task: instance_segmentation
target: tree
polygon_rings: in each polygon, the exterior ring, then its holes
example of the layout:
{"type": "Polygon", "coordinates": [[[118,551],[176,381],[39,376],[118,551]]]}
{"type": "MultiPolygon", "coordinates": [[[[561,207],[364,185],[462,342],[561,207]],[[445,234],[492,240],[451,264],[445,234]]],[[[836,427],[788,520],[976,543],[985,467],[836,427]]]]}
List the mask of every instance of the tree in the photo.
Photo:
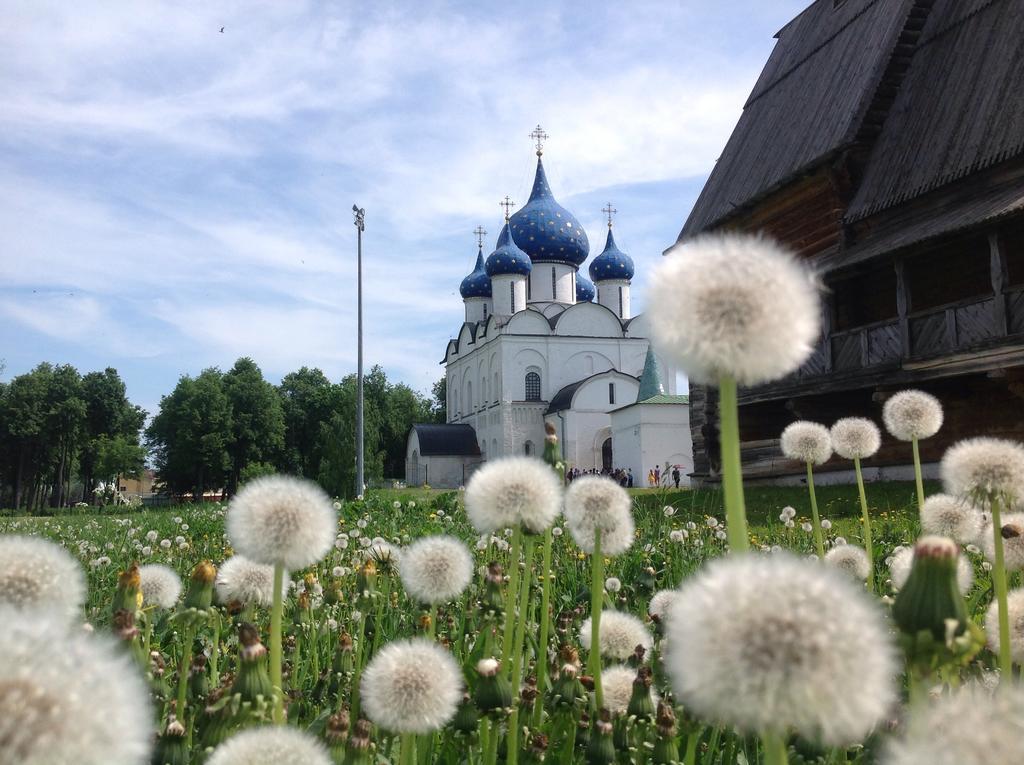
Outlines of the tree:
{"type": "Polygon", "coordinates": [[[97,439],[96,448],[95,477],[109,485],[116,485],[120,476],[137,478],[144,470],[145,450],[138,442],[137,433],[130,436],[122,435],[109,436],[103,434],[97,439]]]}
{"type": "Polygon", "coordinates": [[[82,376],[82,388],[86,409],[84,431],[79,458],[79,467],[85,501],[92,502],[98,481],[117,477],[98,469],[98,462],[105,457],[101,449],[110,448],[110,442],[120,440],[126,448],[133,445],[140,453],[139,434],[145,422],[146,412],[128,400],[124,383],[115,369],[107,367],[103,372],[92,372],[82,376]]]}
{"type": "Polygon", "coordinates": [[[224,389],[223,374],[216,368],[205,369],[197,378],[182,376],[171,394],[161,398],[160,410],[147,430],[147,440],[152,451],[159,482],[170,492],[191,493],[195,499],[200,500],[206,490],[223,488],[229,475],[231,462],[228,448],[232,435],[230,402],[224,389]]]}
{"type": "Polygon", "coordinates": [[[279,460],[281,468],[314,480],[319,476],[322,453],[320,447],[321,426],[330,420],[332,413],[332,384],[320,369],[303,367],[296,372],[290,373],[283,378],[277,390],[281,400],[285,429],[283,458],[279,460]]]}
{"type": "Polygon", "coordinates": [[[436,423],[443,423],[447,422],[447,380],[446,376],[442,376],[432,387],[431,391],[433,398],[431,405],[432,415],[432,421],[436,423]]]}
{"type": "Polygon", "coordinates": [[[273,385],[265,381],[260,369],[251,358],[239,358],[229,372],[223,376],[223,385],[231,410],[231,437],[227,446],[231,466],[227,488],[229,494],[234,494],[237,490],[242,472],[250,462],[268,461],[272,458],[279,457],[284,446],[285,424],[279,395],[273,385]]]}

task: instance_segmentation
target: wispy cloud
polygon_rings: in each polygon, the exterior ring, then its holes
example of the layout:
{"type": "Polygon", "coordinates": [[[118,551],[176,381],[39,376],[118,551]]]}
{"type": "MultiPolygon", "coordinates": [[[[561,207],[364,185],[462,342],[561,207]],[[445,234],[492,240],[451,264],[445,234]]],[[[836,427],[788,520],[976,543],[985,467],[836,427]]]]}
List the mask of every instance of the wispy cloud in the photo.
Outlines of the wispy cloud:
{"type": "Polygon", "coordinates": [[[348,211],[354,200],[366,207],[367,358],[422,389],[441,373],[436,361],[463,314],[456,287],[475,256],[469,231],[479,222],[498,234],[498,199],[507,193],[524,202],[535,163],[525,134],[539,120],[552,133],[545,159],[556,193],[584,222],[597,249],[604,242],[598,204],[614,194],[624,239],[638,263],[637,302],[642,305],[643,271],[673,238],[733,124],[772,43],[771,36],[805,1],[721,3],[690,2],[515,4],[498,7],[440,2],[363,5],[313,3],[22,3],[6,11],[0,37],[6,60],[0,81],[0,233],[0,336],[12,373],[73,346],[97,368],[119,358],[159,357],[149,377],[135,364],[131,384],[148,396],[171,387],[167,366],[187,371],[251,354],[274,376],[302,364],[320,365],[337,377],[352,368],[354,353],[354,232],[348,211]]]}

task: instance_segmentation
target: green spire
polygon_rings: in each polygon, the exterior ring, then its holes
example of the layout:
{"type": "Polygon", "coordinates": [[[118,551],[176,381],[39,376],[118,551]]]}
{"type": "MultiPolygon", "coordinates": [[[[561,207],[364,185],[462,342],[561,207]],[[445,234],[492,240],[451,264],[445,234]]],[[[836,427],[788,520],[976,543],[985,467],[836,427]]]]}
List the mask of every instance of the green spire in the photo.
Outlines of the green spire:
{"type": "Polygon", "coordinates": [[[644,368],[641,376],[637,400],[637,404],[656,396],[665,394],[665,390],[662,382],[659,364],[651,346],[648,346],[644,368]]]}

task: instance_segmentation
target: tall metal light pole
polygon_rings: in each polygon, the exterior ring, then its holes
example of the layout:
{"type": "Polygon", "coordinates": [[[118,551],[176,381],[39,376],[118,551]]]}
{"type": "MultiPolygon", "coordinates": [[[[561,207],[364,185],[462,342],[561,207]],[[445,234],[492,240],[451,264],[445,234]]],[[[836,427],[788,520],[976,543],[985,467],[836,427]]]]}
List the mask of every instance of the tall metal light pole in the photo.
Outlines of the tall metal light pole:
{"type": "Polygon", "coordinates": [[[364,222],[365,210],[353,204],[354,224],[357,229],[357,388],[356,411],[356,480],[357,496],[363,496],[365,483],[364,472],[364,425],[363,366],[363,323],[362,300],[362,257],[361,252],[362,234],[365,227],[364,222]]]}

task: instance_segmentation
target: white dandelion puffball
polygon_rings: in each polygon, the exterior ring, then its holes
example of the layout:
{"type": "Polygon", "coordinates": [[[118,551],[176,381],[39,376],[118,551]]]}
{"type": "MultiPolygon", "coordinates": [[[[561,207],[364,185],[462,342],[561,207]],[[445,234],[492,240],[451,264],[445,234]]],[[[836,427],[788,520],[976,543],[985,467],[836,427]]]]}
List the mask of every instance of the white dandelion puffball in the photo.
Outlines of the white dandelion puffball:
{"type": "MultiPolygon", "coordinates": [[[[622,661],[632,656],[637,646],[642,646],[648,653],[654,645],[652,635],[640,619],[627,613],[611,610],[603,610],[601,614],[599,639],[601,656],[622,661]]],[[[592,618],[588,617],[583,623],[580,629],[580,639],[584,648],[589,651],[591,647],[592,633],[592,618]]]]}
{"type": "Polygon", "coordinates": [[[466,488],[464,499],[467,514],[471,524],[481,534],[491,533],[507,527],[521,526],[529,533],[541,533],[552,525],[561,511],[563,485],[553,469],[541,460],[530,457],[507,457],[487,462],[473,474],[466,488]]]}
{"type": "Polygon", "coordinates": [[[69,621],[79,618],[86,595],[86,585],[84,573],[80,565],[65,549],[54,543],[35,537],[6,535],[0,537],[0,606],[7,605],[20,609],[42,609],[62,614],[69,621]]]}
{"type": "Polygon", "coordinates": [[[820,465],[828,461],[833,451],[831,436],[828,428],[821,424],[808,421],[797,421],[787,426],[782,432],[780,439],[781,450],[786,457],[815,465],[820,465]]]}
{"type": "Polygon", "coordinates": [[[969,496],[981,499],[990,499],[995,496],[1017,500],[1024,498],[1024,446],[1014,441],[987,437],[980,437],[960,441],[946,451],[940,463],[940,473],[947,492],[959,496],[969,496]]]}
{"type": "MultiPolygon", "coordinates": [[[[1018,588],[1010,591],[1007,595],[1007,608],[1009,620],[1010,636],[1010,649],[1013,662],[1017,664],[1024,664],[1024,588],[1018,588]]],[[[985,625],[985,629],[989,646],[994,652],[999,653],[998,602],[994,598],[987,611],[985,625]]]]}
{"type": "Polygon", "coordinates": [[[920,520],[923,534],[948,537],[959,543],[967,543],[977,539],[982,530],[982,520],[980,511],[963,497],[957,497],[945,494],[936,494],[926,498],[920,509],[920,520]]]}
{"type": "Polygon", "coordinates": [[[422,638],[390,642],[373,657],[363,674],[360,687],[366,715],[377,725],[391,732],[424,734],[439,729],[454,717],[458,705],[462,700],[463,680],[460,668],[450,652],[433,642],[422,638]]]}
{"type": "Polygon", "coordinates": [[[881,444],[881,435],[877,425],[869,419],[857,417],[839,419],[832,427],[830,432],[833,449],[840,457],[851,460],[869,458],[877,452],[881,444]]]}
{"type": "Polygon", "coordinates": [[[105,637],[67,629],[65,613],[22,612],[0,605],[0,765],[142,765],[149,762],[152,723],[149,691],[138,669],[127,654],[105,637]]]}
{"type": "MultiPolygon", "coordinates": [[[[638,674],[636,669],[628,666],[616,665],[604,669],[601,674],[601,678],[604,706],[614,715],[621,715],[626,713],[633,692],[634,682],[638,674]]],[[[650,690],[655,707],[657,706],[660,697],[652,686],[650,690]]]]}
{"type": "Polygon", "coordinates": [[[292,726],[269,726],[245,730],[234,734],[215,749],[206,761],[207,765],[330,765],[332,761],[325,747],[312,735],[292,726]]]}
{"type": "MultiPolygon", "coordinates": [[[[1024,570],[1024,513],[1008,513],[1001,516],[1003,542],[1004,564],[1006,570],[1010,572],[1024,570]]],[[[991,563],[995,564],[995,544],[991,522],[987,527],[983,537],[978,537],[982,542],[985,556],[991,563]]]]}
{"type": "Polygon", "coordinates": [[[680,702],[705,720],[732,725],[745,732],[793,731],[831,747],[861,741],[888,712],[895,699],[894,679],[899,669],[886,620],[877,603],[850,577],[818,562],[780,553],[769,556],[749,555],[713,560],[697,575],[685,581],[669,614],[665,663],[680,702]]]}
{"type": "Polygon", "coordinates": [[[433,604],[445,603],[457,599],[471,582],[473,574],[473,557],[466,545],[456,538],[448,536],[431,536],[420,539],[404,550],[400,560],[399,573],[403,586],[412,598],[422,603],[433,604]]]}
{"type": "MultiPolygon", "coordinates": [[[[219,601],[224,604],[234,601],[247,605],[272,606],[273,599],[274,566],[257,563],[241,555],[234,555],[226,560],[218,569],[215,581],[215,587],[219,601]]],[[[288,572],[285,570],[282,583],[282,598],[286,597],[289,580],[288,572]]]]}
{"type": "Polygon", "coordinates": [[[870,566],[866,551],[859,547],[847,544],[834,547],[825,554],[824,561],[828,564],[846,573],[861,582],[866,581],[870,573],[870,566]]]}
{"type": "Polygon", "coordinates": [[[904,441],[926,439],[936,434],[943,424],[943,410],[940,401],[933,395],[917,390],[906,390],[897,393],[888,399],[883,406],[883,422],[887,430],[894,438],[904,441]]]}
{"type": "Polygon", "coordinates": [[[607,555],[617,555],[628,549],[633,542],[635,529],[632,514],[632,501],[628,493],[616,482],[602,476],[585,476],[572,481],[565,495],[565,516],[568,527],[577,545],[586,553],[594,552],[595,531],[601,530],[601,552],[607,555]]]}
{"type": "Polygon", "coordinates": [[[890,743],[881,762],[885,765],[1013,765],[1021,761],[1021,744],[1024,733],[1024,690],[1018,685],[1001,683],[998,692],[993,693],[976,684],[970,684],[955,692],[915,708],[901,738],[890,743]]]}
{"type": "Polygon", "coordinates": [[[667,616],[669,609],[676,600],[678,596],[678,591],[666,589],[658,592],[652,597],[648,607],[648,614],[653,617],[655,616],[664,621],[667,616]]]}
{"type": "Polygon", "coordinates": [[[159,608],[167,610],[172,609],[177,602],[182,590],[182,582],[176,571],[169,567],[161,564],[149,564],[139,567],[140,587],[143,597],[144,606],[154,605],[159,608]]]}
{"type": "Polygon", "coordinates": [[[650,286],[650,310],[652,338],[656,346],[676,361],[690,379],[701,383],[716,382],[723,375],[732,376],[740,385],[752,385],[777,379],[798,368],[809,356],[819,335],[821,311],[818,279],[781,246],[767,239],[745,235],[707,235],[676,247],[657,267],[650,286]]]}
{"type": "Polygon", "coordinates": [[[336,531],[336,512],[329,497],[318,485],[303,479],[276,475],[256,479],[246,484],[231,501],[226,516],[227,534],[233,546],[239,553],[256,562],[271,565],[280,564],[289,569],[302,569],[320,560],[332,548],[336,531]]]}
{"type": "MultiPolygon", "coordinates": [[[[895,590],[902,589],[908,578],[912,567],[914,554],[913,547],[900,546],[894,550],[887,562],[889,567],[892,584],[895,590]]],[[[957,581],[960,592],[965,595],[971,588],[974,582],[974,569],[970,562],[964,555],[959,554],[957,564],[957,581]]]]}

